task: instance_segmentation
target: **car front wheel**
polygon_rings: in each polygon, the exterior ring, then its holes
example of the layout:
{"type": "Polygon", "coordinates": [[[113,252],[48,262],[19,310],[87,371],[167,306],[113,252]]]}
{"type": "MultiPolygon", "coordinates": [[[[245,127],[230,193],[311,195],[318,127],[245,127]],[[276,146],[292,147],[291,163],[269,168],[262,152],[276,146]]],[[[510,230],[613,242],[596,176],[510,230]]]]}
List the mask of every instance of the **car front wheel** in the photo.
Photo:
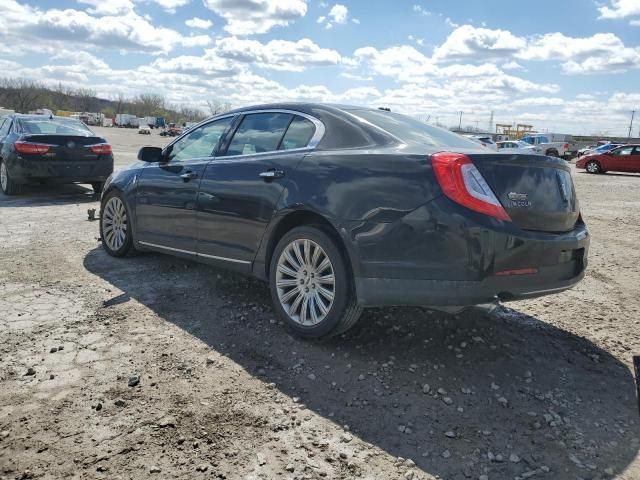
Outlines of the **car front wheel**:
{"type": "Polygon", "coordinates": [[[590,173],[594,174],[601,173],[602,171],[600,164],[596,161],[591,160],[587,163],[585,167],[587,172],[590,173]]]}
{"type": "Polygon", "coordinates": [[[125,256],[133,247],[133,236],[131,227],[130,216],[124,198],[120,192],[113,190],[103,199],[101,211],[100,220],[100,230],[103,246],[109,255],[117,257],[125,256]]]}
{"type": "Polygon", "coordinates": [[[346,259],[333,239],[320,228],[309,226],[293,228],[278,242],[271,259],[269,280],[273,303],[276,309],[291,329],[300,336],[307,338],[330,337],[344,332],[354,325],[359,317],[362,309],[358,306],[352,277],[346,259]]]}

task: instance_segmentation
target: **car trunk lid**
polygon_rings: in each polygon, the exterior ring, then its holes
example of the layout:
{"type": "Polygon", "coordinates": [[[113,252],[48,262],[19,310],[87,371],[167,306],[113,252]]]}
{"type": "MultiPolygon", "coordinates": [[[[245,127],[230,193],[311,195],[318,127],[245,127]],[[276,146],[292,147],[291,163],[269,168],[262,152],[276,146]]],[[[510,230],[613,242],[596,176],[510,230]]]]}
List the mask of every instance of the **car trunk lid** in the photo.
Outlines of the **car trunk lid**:
{"type": "Polygon", "coordinates": [[[523,229],[528,230],[551,232],[564,232],[573,229],[579,217],[579,206],[569,168],[563,160],[539,155],[515,154],[469,154],[468,156],[487,182],[511,218],[514,224],[523,229]]]}
{"type": "Polygon", "coordinates": [[[39,135],[30,135],[24,136],[21,140],[25,142],[35,143],[48,145],[49,149],[46,153],[41,155],[41,158],[60,161],[88,161],[95,160],[100,156],[91,150],[90,146],[105,143],[105,139],[94,136],[47,135],[37,134],[39,135]]]}

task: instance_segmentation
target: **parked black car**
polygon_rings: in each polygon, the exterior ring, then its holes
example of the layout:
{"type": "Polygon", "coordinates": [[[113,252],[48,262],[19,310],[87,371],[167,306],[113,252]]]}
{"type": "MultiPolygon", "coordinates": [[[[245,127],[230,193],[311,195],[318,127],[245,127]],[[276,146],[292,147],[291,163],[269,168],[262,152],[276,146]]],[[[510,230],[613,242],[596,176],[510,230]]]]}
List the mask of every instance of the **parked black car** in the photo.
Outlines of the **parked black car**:
{"type": "Polygon", "coordinates": [[[291,328],[304,337],[321,337],[343,332],[356,322],[363,306],[422,305],[437,307],[461,307],[501,300],[513,300],[559,292],[573,286],[584,276],[590,234],[581,217],[568,165],[558,158],[490,152],[468,139],[399,114],[365,108],[311,104],[279,104],[244,108],[211,118],[188,131],[165,148],[145,147],[139,152],[140,161],[110,178],[102,195],[100,228],[104,247],[110,255],[122,256],[132,249],[158,251],[231,268],[269,281],[275,307],[291,328]]]}
{"type": "Polygon", "coordinates": [[[97,136],[84,124],[77,119],[40,115],[28,115],[14,114],[0,119],[0,186],[3,192],[8,195],[19,194],[24,184],[35,183],[89,183],[97,194],[101,192],[105,181],[113,171],[113,160],[112,149],[105,139],[97,136]]]}

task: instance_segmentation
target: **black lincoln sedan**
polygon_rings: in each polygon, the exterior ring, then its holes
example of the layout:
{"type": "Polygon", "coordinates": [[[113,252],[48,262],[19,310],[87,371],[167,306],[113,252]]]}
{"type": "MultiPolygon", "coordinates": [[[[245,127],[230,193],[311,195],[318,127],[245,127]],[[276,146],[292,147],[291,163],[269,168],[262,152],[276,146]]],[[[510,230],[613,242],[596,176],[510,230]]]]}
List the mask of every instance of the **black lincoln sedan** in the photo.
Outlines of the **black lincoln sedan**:
{"type": "Polygon", "coordinates": [[[446,309],[546,295],[570,288],[583,278],[590,236],[581,216],[569,168],[561,159],[533,155],[491,153],[471,140],[393,112],[356,107],[291,103],[244,108],[207,119],[163,148],[145,147],[139,152],[139,161],[109,178],[102,193],[100,230],[106,252],[119,257],[134,249],[157,251],[222,266],[259,277],[269,283],[275,308],[294,331],[304,337],[325,337],[346,331],[356,322],[364,306],[421,305],[446,309]]]}
{"type": "Polygon", "coordinates": [[[112,149],[105,139],[97,136],[81,121],[71,118],[40,115],[28,115],[14,114],[0,119],[0,186],[3,192],[8,195],[20,194],[23,185],[33,183],[89,183],[97,194],[101,192],[104,182],[113,171],[113,160],[112,149]]]}

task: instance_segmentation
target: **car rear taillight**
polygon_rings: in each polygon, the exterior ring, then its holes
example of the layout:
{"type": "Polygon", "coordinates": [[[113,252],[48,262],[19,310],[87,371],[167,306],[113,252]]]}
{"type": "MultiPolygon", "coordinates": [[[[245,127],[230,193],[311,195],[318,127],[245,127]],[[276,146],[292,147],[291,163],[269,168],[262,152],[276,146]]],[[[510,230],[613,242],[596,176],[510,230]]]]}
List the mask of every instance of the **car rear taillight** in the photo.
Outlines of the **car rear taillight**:
{"type": "Polygon", "coordinates": [[[44,154],[48,152],[50,147],[49,145],[43,144],[24,141],[18,141],[14,144],[17,152],[21,154],[44,154]]]}
{"type": "Polygon", "coordinates": [[[89,147],[93,153],[98,154],[111,154],[112,152],[112,148],[110,144],[95,144],[97,145],[93,145],[89,146],[89,147]]]}
{"type": "Polygon", "coordinates": [[[564,149],[567,150],[569,149],[569,144],[567,143],[564,144],[564,149]]]}
{"type": "Polygon", "coordinates": [[[431,156],[432,164],[437,180],[445,195],[455,202],[474,211],[505,221],[511,221],[511,219],[479,171],[467,156],[463,154],[448,152],[440,152],[431,156]]]}

